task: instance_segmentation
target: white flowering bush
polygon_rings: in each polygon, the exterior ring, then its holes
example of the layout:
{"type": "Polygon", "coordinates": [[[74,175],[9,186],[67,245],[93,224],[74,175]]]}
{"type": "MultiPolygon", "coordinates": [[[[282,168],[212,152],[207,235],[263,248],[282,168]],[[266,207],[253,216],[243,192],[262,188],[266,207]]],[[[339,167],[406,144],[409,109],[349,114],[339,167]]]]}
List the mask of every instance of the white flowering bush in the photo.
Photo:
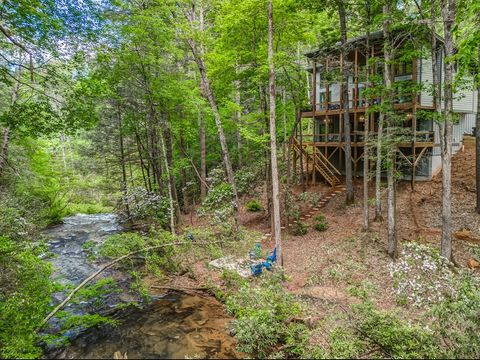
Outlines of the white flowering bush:
{"type": "Polygon", "coordinates": [[[227,181],[225,171],[222,167],[217,167],[212,169],[209,172],[206,180],[210,187],[215,187],[227,181]]]}
{"type": "Polygon", "coordinates": [[[255,162],[236,171],[235,176],[235,181],[237,189],[239,195],[248,194],[252,194],[257,186],[263,181],[264,177],[263,173],[264,167],[263,162],[255,162]]]}
{"type": "Polygon", "coordinates": [[[448,260],[440,256],[437,250],[425,245],[414,243],[406,243],[397,262],[392,262],[389,266],[390,276],[392,276],[394,292],[399,303],[404,304],[412,304],[418,307],[439,303],[447,297],[454,297],[456,292],[454,274],[450,269],[448,260]]]}
{"type": "Polygon", "coordinates": [[[136,188],[129,189],[128,192],[120,202],[119,206],[125,211],[121,214],[125,217],[129,217],[124,208],[126,202],[129,206],[130,216],[130,220],[139,220],[149,218],[155,218],[160,224],[165,225],[169,223],[170,207],[169,199],[154,192],[150,192],[142,187],[134,187],[136,188]]]}
{"type": "Polygon", "coordinates": [[[210,189],[199,210],[199,215],[204,216],[208,215],[212,217],[213,222],[217,224],[227,224],[234,214],[235,206],[235,202],[233,198],[233,191],[231,185],[226,183],[222,183],[210,189]]]}

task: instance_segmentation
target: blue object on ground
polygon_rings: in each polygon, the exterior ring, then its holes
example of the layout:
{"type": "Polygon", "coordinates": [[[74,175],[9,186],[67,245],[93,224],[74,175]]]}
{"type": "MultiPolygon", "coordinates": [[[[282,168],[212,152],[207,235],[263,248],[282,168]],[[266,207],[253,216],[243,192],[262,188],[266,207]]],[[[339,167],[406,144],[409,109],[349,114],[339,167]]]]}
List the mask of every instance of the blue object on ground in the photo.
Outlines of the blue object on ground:
{"type": "Polygon", "coordinates": [[[274,262],[276,262],[277,258],[276,251],[276,246],[270,256],[267,257],[267,261],[274,262]]]}
{"type": "Polygon", "coordinates": [[[269,261],[264,262],[262,263],[263,267],[264,267],[268,270],[271,270],[272,266],[272,263],[269,261]]]}
{"type": "Polygon", "coordinates": [[[260,275],[262,272],[263,263],[259,263],[257,264],[251,265],[251,270],[253,275],[256,276],[260,275]]]}
{"type": "Polygon", "coordinates": [[[186,238],[193,242],[195,239],[192,233],[188,231],[187,232],[185,236],[186,238]]]}
{"type": "MultiPolygon", "coordinates": [[[[253,275],[256,276],[260,275],[262,272],[262,268],[264,267],[268,270],[272,270],[272,263],[276,262],[277,258],[276,252],[276,248],[275,247],[270,256],[268,256],[265,262],[259,263],[252,265],[251,266],[251,270],[253,275]]],[[[255,252],[261,251],[261,244],[257,243],[255,247],[256,247],[255,252]]],[[[256,254],[252,251],[249,252],[249,257],[252,258],[257,258],[256,254]]]]}

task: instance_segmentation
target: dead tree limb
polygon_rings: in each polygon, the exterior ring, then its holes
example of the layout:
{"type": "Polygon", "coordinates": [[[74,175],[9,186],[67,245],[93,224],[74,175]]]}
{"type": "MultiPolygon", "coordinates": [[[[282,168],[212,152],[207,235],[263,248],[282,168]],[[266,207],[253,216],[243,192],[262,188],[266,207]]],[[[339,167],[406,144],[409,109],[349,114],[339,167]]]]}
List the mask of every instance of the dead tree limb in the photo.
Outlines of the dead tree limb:
{"type": "MultiPolygon", "coordinates": [[[[115,259],[110,262],[106,264],[97,271],[88,277],[73,290],[72,290],[70,294],[45,317],[35,331],[38,331],[60,310],[72,299],[74,295],[88,283],[104,271],[110,268],[114,265],[123,260],[137,254],[141,252],[155,250],[163,247],[181,245],[189,243],[196,245],[206,245],[207,243],[193,243],[190,241],[184,241],[180,242],[177,242],[159,245],[149,247],[134,251],[115,259]]],[[[219,243],[222,241],[218,241],[209,243],[207,244],[219,243]]]]}

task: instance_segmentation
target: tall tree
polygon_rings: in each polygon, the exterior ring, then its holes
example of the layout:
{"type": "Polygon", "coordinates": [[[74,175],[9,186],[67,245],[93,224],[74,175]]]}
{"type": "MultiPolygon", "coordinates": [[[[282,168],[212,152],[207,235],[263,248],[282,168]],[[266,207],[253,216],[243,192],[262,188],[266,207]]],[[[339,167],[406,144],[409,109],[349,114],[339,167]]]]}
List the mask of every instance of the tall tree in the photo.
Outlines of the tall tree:
{"type": "Polygon", "coordinates": [[[273,219],[274,228],[273,232],[275,240],[277,255],[280,260],[280,265],[283,266],[283,258],[281,232],[280,203],[279,196],[279,185],[277,159],[276,130],[276,102],[275,79],[275,72],[273,42],[273,35],[274,31],[273,22],[273,9],[272,0],[269,0],[268,5],[268,51],[269,73],[269,89],[270,111],[270,144],[272,193],[273,219]]]}
{"type": "MultiPolygon", "coordinates": [[[[229,151],[220,113],[218,105],[208,76],[203,53],[202,45],[198,43],[195,36],[191,33],[186,40],[199,71],[202,85],[202,93],[206,98],[213,113],[219,140],[221,147],[223,162],[227,176],[228,181],[232,188],[235,200],[235,209],[238,211],[239,200],[229,151]]],[[[186,10],[185,13],[187,19],[190,25],[190,29],[194,34],[196,25],[196,13],[195,4],[192,4],[191,8],[186,10]]],[[[200,1],[199,11],[202,15],[204,10],[204,9],[200,1]]],[[[202,34],[205,30],[203,29],[198,29],[202,34]]]]}
{"type": "MultiPolygon", "coordinates": [[[[369,142],[370,120],[371,115],[368,110],[370,104],[370,100],[367,100],[367,113],[365,114],[364,125],[364,136],[363,143],[364,141],[363,168],[363,228],[365,231],[369,229],[369,182],[370,172],[369,168],[370,164],[370,146],[369,142]]],[[[370,88],[370,63],[369,65],[370,57],[370,35],[371,13],[371,5],[370,0],[366,0],[365,4],[366,20],[365,24],[366,28],[365,62],[365,84],[367,88],[370,88]]]]}
{"type": "Polygon", "coordinates": [[[453,98],[454,92],[453,83],[454,63],[453,58],[455,53],[454,42],[454,26],[456,18],[456,0],[441,0],[441,9],[444,31],[444,49],[445,53],[444,70],[444,108],[443,125],[441,128],[441,135],[442,139],[441,144],[442,174],[442,227],[441,250],[441,255],[450,261],[452,258],[452,227],[451,204],[451,169],[452,147],[453,125],[453,98]]]}
{"type": "MultiPolygon", "coordinates": [[[[383,48],[384,54],[384,78],[385,94],[383,98],[383,106],[382,110],[385,114],[388,126],[388,134],[390,138],[394,138],[394,124],[391,106],[392,106],[393,84],[391,65],[393,58],[392,54],[391,31],[392,1],[386,0],[383,6],[383,32],[384,44],[383,48]]],[[[396,219],[396,190],[395,169],[396,145],[394,141],[391,148],[387,149],[387,193],[388,247],[388,253],[392,258],[396,256],[397,248],[396,219]]]]}
{"type": "Polygon", "coordinates": [[[345,4],[343,0],[337,0],[337,6],[340,24],[341,42],[341,63],[342,77],[342,99],[343,119],[344,137],[345,167],[346,185],[347,189],[346,194],[346,203],[351,205],[354,201],[354,192],[353,183],[352,162],[351,139],[350,111],[349,90],[349,75],[348,56],[349,50],[347,44],[347,18],[345,4]]]}

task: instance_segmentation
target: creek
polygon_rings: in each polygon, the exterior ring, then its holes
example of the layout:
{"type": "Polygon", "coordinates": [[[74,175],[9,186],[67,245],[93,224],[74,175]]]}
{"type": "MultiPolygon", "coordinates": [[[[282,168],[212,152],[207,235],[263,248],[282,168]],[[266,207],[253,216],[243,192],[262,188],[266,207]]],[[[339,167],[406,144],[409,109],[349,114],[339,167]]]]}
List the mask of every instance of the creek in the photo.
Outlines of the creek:
{"type": "MultiPolygon", "coordinates": [[[[132,358],[238,358],[234,340],[228,333],[228,325],[230,318],[226,315],[222,305],[212,297],[201,294],[191,294],[170,291],[152,296],[152,301],[137,307],[130,306],[113,312],[113,318],[118,321],[118,326],[102,325],[86,329],[77,329],[69,333],[70,345],[61,349],[49,349],[46,353],[47,358],[111,358],[118,352],[132,358]]],[[[50,240],[50,250],[54,255],[51,260],[55,268],[54,278],[63,285],[74,286],[100,268],[101,264],[90,259],[84,245],[88,241],[98,245],[108,236],[123,231],[122,227],[116,214],[101,214],[89,215],[79,214],[64,219],[63,223],[44,231],[50,240]]],[[[109,295],[104,306],[114,309],[119,304],[134,300],[127,290],[128,276],[117,270],[108,270],[102,276],[113,277],[123,290],[119,293],[109,295]]],[[[65,310],[70,313],[82,314],[96,309],[89,303],[67,304],[65,310]]],[[[57,303],[65,299],[65,292],[54,293],[53,302],[57,303]]],[[[53,329],[59,324],[58,319],[52,319],[53,329]]]]}

